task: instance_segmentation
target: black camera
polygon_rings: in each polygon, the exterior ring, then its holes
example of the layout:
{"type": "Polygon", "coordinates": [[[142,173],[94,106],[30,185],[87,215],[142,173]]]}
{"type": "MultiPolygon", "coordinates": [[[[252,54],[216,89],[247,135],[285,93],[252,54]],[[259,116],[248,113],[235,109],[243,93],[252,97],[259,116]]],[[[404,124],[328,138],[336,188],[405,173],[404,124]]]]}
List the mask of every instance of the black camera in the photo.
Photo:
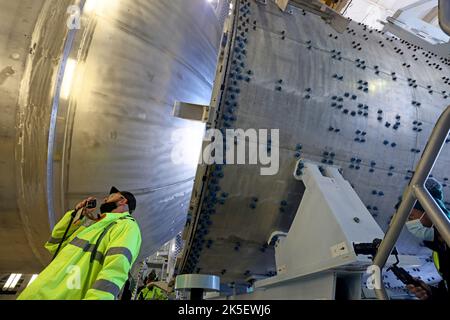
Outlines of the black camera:
{"type": "Polygon", "coordinates": [[[97,204],[97,203],[96,199],[92,200],[89,200],[86,206],[86,208],[91,209],[96,208],[97,204]]]}

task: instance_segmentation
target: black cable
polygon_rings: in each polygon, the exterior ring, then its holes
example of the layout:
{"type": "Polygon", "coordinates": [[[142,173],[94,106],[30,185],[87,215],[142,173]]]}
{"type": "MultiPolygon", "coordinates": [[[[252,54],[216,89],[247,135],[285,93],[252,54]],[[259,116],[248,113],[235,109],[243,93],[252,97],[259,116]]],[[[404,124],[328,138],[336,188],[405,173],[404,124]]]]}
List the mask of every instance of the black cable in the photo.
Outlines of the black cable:
{"type": "MultiPolygon", "coordinates": [[[[71,215],[71,219],[66,229],[62,239],[52,259],[52,261],[55,259],[60,250],[63,243],[64,242],[68,232],[72,224],[75,217],[80,209],[76,210],[74,210],[71,215]]],[[[83,209],[85,208],[80,208],[83,209]]]]}

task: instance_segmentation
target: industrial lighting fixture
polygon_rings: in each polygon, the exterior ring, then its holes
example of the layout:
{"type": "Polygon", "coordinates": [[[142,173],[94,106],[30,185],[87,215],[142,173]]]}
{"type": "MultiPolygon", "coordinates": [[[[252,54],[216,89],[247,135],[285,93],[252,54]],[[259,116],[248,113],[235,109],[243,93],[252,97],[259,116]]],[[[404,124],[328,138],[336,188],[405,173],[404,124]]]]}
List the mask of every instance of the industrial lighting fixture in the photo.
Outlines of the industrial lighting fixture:
{"type": "Polygon", "coordinates": [[[61,98],[66,100],[69,98],[72,86],[74,76],[76,68],[77,62],[73,59],[68,59],[66,63],[66,65],[62,84],[61,89],[61,98]]]}
{"type": "Polygon", "coordinates": [[[27,287],[36,279],[38,275],[36,274],[34,274],[31,278],[27,285],[27,287]]]}
{"type": "Polygon", "coordinates": [[[22,276],[22,274],[11,274],[7,281],[6,282],[3,288],[4,291],[11,290],[15,288],[18,282],[22,276]]]}

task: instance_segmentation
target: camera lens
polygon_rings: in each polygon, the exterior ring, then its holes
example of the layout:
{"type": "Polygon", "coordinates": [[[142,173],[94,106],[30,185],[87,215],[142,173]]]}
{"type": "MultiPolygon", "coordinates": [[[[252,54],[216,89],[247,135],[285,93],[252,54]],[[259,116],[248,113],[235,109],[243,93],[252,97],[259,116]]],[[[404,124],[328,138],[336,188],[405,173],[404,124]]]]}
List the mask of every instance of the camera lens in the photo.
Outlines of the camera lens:
{"type": "Polygon", "coordinates": [[[87,208],[91,209],[96,208],[96,201],[95,199],[93,200],[88,201],[87,208]]]}

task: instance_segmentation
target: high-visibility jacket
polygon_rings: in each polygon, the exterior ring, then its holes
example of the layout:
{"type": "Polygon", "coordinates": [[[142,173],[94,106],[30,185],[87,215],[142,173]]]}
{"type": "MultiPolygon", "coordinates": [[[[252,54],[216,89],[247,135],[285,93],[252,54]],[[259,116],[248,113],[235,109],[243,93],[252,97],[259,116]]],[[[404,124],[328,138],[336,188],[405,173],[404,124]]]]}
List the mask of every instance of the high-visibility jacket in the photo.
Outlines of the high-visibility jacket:
{"type": "Polygon", "coordinates": [[[431,287],[432,293],[432,299],[437,300],[443,300],[447,301],[450,297],[449,285],[450,283],[450,250],[446,243],[438,240],[438,232],[435,228],[435,236],[434,241],[424,241],[424,243],[429,249],[433,250],[432,258],[437,270],[440,274],[443,280],[439,283],[437,287],[431,287]]]}
{"type": "MultiPolygon", "coordinates": [[[[95,300],[99,299],[108,300],[116,299],[127,279],[129,272],[139,253],[141,244],[141,234],[137,222],[127,213],[107,213],[103,219],[94,223],[84,217],[80,220],[75,222],[69,230],[67,238],[62,245],[60,251],[57,256],[21,294],[18,299],[23,300],[95,300]]],[[[52,236],[45,246],[51,254],[55,253],[69,223],[73,211],[68,211],[52,231],[52,236]]]]}
{"type": "Polygon", "coordinates": [[[167,294],[161,289],[155,286],[152,287],[154,288],[150,289],[148,287],[144,287],[138,295],[138,300],[168,300],[167,294]]]}

